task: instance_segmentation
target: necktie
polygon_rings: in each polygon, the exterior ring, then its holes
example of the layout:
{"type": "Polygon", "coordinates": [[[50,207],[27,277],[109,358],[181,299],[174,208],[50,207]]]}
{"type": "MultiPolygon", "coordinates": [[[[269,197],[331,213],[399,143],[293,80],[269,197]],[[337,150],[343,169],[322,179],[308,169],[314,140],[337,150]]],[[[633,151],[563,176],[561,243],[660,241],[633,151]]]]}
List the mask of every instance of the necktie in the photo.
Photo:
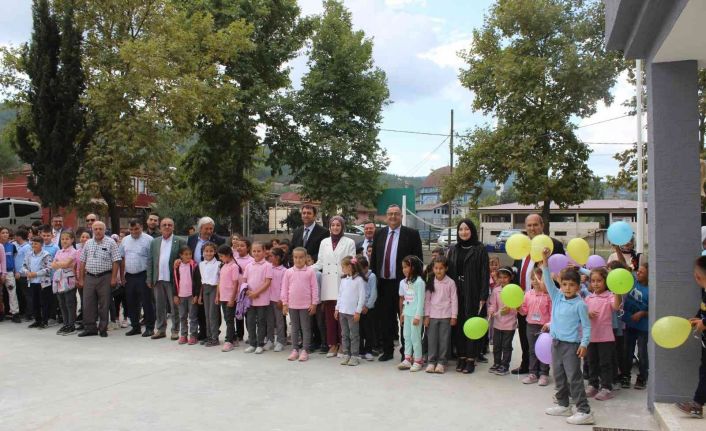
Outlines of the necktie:
{"type": "Polygon", "coordinates": [[[528,255],[524,261],[522,267],[520,277],[520,284],[521,288],[525,291],[527,290],[526,281],[526,275],[529,264],[529,263],[531,259],[528,255]]]}
{"type": "Polygon", "coordinates": [[[384,263],[384,278],[389,280],[390,276],[390,258],[393,241],[395,231],[391,230],[389,236],[385,254],[384,263]]]}
{"type": "Polygon", "coordinates": [[[309,234],[309,228],[306,228],[304,232],[303,243],[304,246],[306,246],[308,240],[309,234]]]}

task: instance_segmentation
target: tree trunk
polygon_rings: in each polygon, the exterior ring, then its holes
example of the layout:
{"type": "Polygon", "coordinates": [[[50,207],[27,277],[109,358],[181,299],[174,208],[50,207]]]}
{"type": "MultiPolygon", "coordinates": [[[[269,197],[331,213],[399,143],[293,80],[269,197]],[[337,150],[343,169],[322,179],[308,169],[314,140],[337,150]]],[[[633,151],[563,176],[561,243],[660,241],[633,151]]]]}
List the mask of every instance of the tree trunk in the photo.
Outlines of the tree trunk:
{"type": "Polygon", "coordinates": [[[117,206],[116,200],[112,193],[108,190],[103,189],[105,190],[101,190],[101,195],[105,201],[108,208],[108,215],[110,218],[110,229],[111,233],[119,234],[120,230],[120,212],[117,206]]]}
{"type": "Polygon", "coordinates": [[[544,225],[544,234],[549,235],[550,229],[550,211],[551,199],[545,199],[543,203],[542,213],[542,217],[544,225]]]}
{"type": "Polygon", "coordinates": [[[246,234],[243,230],[243,203],[239,201],[234,203],[233,215],[231,217],[231,235],[237,233],[246,234]]]}

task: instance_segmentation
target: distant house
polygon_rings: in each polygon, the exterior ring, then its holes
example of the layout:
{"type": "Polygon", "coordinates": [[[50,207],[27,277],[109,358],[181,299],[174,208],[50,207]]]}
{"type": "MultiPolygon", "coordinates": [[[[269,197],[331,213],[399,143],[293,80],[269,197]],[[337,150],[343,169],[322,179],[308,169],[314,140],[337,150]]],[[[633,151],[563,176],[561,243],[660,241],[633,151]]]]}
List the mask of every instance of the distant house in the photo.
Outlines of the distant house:
{"type": "MultiPolygon", "coordinates": [[[[416,212],[417,216],[426,222],[439,226],[446,226],[448,222],[448,204],[442,201],[442,189],[444,179],[450,175],[450,169],[448,165],[433,171],[426,177],[417,193],[416,202],[416,212]]],[[[467,215],[471,198],[470,192],[466,192],[461,196],[454,200],[452,204],[452,218],[467,215]]],[[[419,228],[424,229],[426,227],[419,226],[419,228]]]]}

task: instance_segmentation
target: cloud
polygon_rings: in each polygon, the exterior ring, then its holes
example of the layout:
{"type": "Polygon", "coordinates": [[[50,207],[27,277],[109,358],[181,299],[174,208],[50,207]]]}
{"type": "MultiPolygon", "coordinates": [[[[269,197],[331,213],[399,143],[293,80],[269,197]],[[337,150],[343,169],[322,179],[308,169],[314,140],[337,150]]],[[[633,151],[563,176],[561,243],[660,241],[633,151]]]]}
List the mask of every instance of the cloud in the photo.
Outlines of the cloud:
{"type": "Polygon", "coordinates": [[[427,0],[385,0],[385,5],[386,5],[392,8],[401,8],[409,6],[414,6],[427,7],[427,0]]]}
{"type": "Polygon", "coordinates": [[[0,15],[0,42],[16,46],[29,40],[31,36],[32,20],[32,9],[31,11],[32,2],[25,0],[2,0],[2,12],[0,15]]]}
{"type": "Polygon", "coordinates": [[[627,71],[619,75],[618,81],[612,90],[614,97],[614,101],[612,105],[606,106],[603,102],[599,102],[596,114],[590,117],[581,120],[577,125],[582,128],[577,130],[577,134],[584,142],[617,143],[631,143],[636,141],[636,118],[633,116],[625,117],[628,109],[621,104],[635,94],[635,87],[627,81],[627,71]]]}
{"type": "Polygon", "coordinates": [[[472,45],[472,37],[461,35],[458,39],[448,43],[437,46],[425,52],[419,53],[418,57],[425,60],[428,60],[443,68],[450,68],[457,72],[460,69],[465,65],[463,59],[459,57],[458,53],[462,50],[467,49],[472,45]]]}

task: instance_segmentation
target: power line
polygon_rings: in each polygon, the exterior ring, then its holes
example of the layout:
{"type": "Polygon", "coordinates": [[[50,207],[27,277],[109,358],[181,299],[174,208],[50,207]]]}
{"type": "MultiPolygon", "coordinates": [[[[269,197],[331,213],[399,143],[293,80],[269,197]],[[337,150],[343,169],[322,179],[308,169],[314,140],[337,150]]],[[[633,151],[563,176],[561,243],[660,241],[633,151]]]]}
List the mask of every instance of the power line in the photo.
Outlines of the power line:
{"type": "Polygon", "coordinates": [[[430,152],[419,162],[409,170],[407,175],[404,176],[409,176],[424,165],[427,162],[431,160],[431,156],[437,151],[441,148],[441,147],[449,138],[449,136],[447,136],[430,152]]]}

